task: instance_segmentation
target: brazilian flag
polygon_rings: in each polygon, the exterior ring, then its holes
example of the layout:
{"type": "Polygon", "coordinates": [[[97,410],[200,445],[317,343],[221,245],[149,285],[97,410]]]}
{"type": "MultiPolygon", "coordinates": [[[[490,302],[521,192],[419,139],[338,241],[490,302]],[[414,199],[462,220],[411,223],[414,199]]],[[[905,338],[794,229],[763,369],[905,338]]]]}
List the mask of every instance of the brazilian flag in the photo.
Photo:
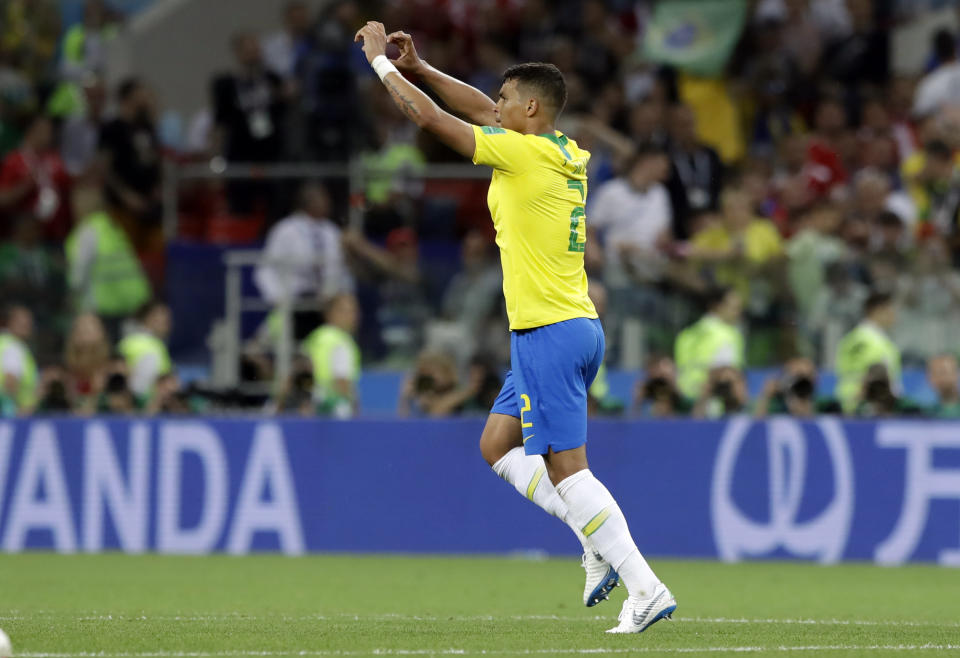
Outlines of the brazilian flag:
{"type": "Polygon", "coordinates": [[[672,65],[685,72],[704,77],[716,77],[722,73],[745,24],[748,6],[747,0],[658,0],[644,37],[643,54],[646,59],[672,65]]]}

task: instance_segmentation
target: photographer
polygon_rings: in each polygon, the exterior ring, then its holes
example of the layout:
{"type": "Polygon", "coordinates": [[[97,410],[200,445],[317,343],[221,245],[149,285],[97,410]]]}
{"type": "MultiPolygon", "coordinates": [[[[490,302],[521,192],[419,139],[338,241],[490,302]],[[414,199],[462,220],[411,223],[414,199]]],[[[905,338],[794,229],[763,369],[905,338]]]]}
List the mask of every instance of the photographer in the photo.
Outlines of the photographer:
{"type": "Polygon", "coordinates": [[[767,381],[762,393],[755,406],[754,415],[759,418],[771,415],[787,415],[806,418],[821,414],[841,414],[840,405],[835,399],[816,395],[818,381],[816,367],[811,359],[804,357],[793,357],[786,362],[781,376],[773,378],[767,381]]]}
{"type": "Polygon", "coordinates": [[[303,416],[313,416],[316,412],[314,400],[315,383],[312,364],[310,360],[301,356],[295,359],[290,376],[279,396],[274,411],[281,414],[295,414],[303,416]]]}
{"type": "Polygon", "coordinates": [[[40,380],[39,395],[39,402],[37,408],[37,413],[45,415],[60,414],[68,414],[71,410],[71,404],[68,394],[65,371],[60,366],[51,366],[43,370],[40,380]]]}
{"type": "Polygon", "coordinates": [[[666,418],[690,415],[693,406],[690,400],[681,395],[676,385],[676,367],[672,359],[667,356],[655,356],[648,364],[646,370],[646,378],[638,381],[635,388],[634,401],[634,407],[642,416],[657,418],[666,418]]]}
{"type": "Polygon", "coordinates": [[[701,418],[714,419],[737,414],[745,411],[749,401],[749,397],[744,374],[739,369],[729,366],[721,366],[711,370],[706,384],[700,397],[694,405],[693,414],[694,418],[701,418]]]}
{"type": "Polygon", "coordinates": [[[201,413],[207,410],[208,406],[205,400],[194,392],[183,388],[179,379],[175,373],[168,373],[157,378],[154,393],[143,411],[148,415],[186,415],[196,413],[201,413]]]}
{"type": "Polygon", "coordinates": [[[133,392],[129,387],[125,364],[120,361],[113,364],[104,381],[102,389],[98,398],[97,413],[101,414],[122,415],[130,415],[137,412],[137,402],[133,392]]]}
{"type": "Polygon", "coordinates": [[[424,351],[419,355],[413,372],[404,382],[398,406],[398,414],[402,417],[417,416],[442,417],[452,415],[455,410],[465,400],[458,394],[455,361],[446,354],[424,351]]]}
{"type": "Polygon", "coordinates": [[[937,396],[936,403],[927,410],[928,415],[937,418],[960,418],[960,386],[958,386],[958,364],[956,356],[952,354],[942,354],[927,360],[927,378],[930,386],[937,396]]]}
{"type": "Polygon", "coordinates": [[[872,418],[898,416],[914,416],[919,415],[923,412],[919,407],[904,397],[897,396],[893,389],[888,371],[885,365],[877,363],[869,367],[864,379],[855,414],[862,418],[872,418]]]}
{"type": "Polygon", "coordinates": [[[469,364],[464,383],[459,384],[454,359],[446,354],[424,351],[419,357],[415,370],[404,383],[398,409],[399,416],[447,417],[460,414],[486,414],[493,405],[502,387],[503,382],[492,360],[482,355],[475,356],[469,364]]]}

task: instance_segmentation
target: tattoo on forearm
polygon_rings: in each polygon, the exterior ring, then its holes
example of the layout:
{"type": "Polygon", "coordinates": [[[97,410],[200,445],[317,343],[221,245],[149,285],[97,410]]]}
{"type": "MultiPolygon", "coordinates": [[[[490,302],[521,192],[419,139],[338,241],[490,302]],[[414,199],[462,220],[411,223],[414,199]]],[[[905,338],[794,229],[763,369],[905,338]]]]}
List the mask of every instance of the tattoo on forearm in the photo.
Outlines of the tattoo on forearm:
{"type": "Polygon", "coordinates": [[[398,107],[406,116],[412,120],[416,120],[421,114],[415,104],[411,99],[404,95],[403,91],[397,87],[394,83],[385,78],[384,83],[388,91],[394,99],[398,107]]]}

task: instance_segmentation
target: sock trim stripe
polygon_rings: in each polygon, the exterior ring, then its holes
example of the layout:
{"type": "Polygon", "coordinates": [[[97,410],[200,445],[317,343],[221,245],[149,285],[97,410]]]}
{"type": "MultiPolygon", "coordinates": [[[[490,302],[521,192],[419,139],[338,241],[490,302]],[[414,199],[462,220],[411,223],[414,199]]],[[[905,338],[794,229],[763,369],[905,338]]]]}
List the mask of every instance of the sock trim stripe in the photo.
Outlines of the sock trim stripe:
{"type": "Polygon", "coordinates": [[[583,527],[582,532],[584,536],[589,537],[601,527],[612,514],[612,507],[607,507],[596,515],[583,527]]]}
{"type": "Polygon", "coordinates": [[[545,466],[540,466],[535,473],[528,485],[526,492],[526,497],[533,502],[535,492],[545,473],[545,466]]]}

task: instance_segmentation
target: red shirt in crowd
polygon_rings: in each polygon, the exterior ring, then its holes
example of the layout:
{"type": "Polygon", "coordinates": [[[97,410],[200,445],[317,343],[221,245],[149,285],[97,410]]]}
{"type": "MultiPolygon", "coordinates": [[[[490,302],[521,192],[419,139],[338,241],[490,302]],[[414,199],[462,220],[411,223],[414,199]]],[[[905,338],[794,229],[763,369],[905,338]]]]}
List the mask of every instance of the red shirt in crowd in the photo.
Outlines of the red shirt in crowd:
{"type": "Polygon", "coordinates": [[[809,186],[816,196],[823,197],[828,196],[833,187],[847,181],[848,175],[836,150],[828,143],[819,139],[812,139],[808,147],[806,168],[809,186]]]}
{"type": "Polygon", "coordinates": [[[0,226],[0,234],[9,235],[16,219],[24,215],[35,217],[41,223],[44,238],[48,240],[63,240],[71,229],[72,215],[70,204],[70,177],[59,154],[55,151],[48,151],[40,154],[22,149],[9,153],[0,166],[0,190],[17,186],[24,182],[30,182],[30,191],[13,206],[0,210],[3,220],[0,226]]]}

